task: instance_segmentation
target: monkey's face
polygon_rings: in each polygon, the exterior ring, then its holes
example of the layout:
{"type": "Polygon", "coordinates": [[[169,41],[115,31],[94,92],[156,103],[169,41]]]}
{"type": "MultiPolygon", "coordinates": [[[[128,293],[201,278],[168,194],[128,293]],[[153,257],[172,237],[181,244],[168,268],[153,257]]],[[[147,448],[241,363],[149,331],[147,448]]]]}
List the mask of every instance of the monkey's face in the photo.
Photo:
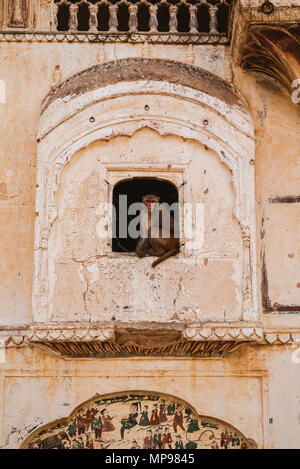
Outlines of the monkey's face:
{"type": "Polygon", "coordinates": [[[160,200],[161,199],[157,196],[153,194],[150,194],[143,196],[142,201],[147,207],[148,211],[151,211],[151,208],[152,204],[156,203],[158,204],[160,200]]]}

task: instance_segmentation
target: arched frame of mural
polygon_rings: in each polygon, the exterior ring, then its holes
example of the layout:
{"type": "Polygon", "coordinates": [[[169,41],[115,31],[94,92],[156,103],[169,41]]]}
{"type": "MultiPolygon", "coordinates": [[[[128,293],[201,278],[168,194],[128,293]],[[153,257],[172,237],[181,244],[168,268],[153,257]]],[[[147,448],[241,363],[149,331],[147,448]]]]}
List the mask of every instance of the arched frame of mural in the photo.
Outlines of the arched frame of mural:
{"type": "MultiPolygon", "coordinates": [[[[47,257],[48,241],[52,225],[57,217],[56,194],[62,170],[76,152],[98,140],[107,141],[118,136],[131,136],[139,130],[146,127],[154,130],[163,136],[172,135],[197,141],[213,150],[219,155],[220,159],[230,170],[236,197],[234,214],[241,228],[244,249],[243,268],[243,286],[242,295],[244,320],[258,321],[256,267],[255,195],[254,176],[255,144],[253,124],[249,112],[238,96],[231,91],[231,98],[222,99],[217,82],[214,89],[212,83],[208,92],[201,80],[192,87],[187,85],[185,76],[180,84],[180,73],[189,66],[175,62],[174,68],[178,67],[178,83],[170,82],[165,78],[160,81],[153,80],[150,76],[131,76],[129,81],[121,81],[123,61],[114,62],[114,69],[120,70],[120,79],[112,84],[107,83],[90,90],[89,82],[78,91],[78,76],[74,76],[74,91],[72,91],[72,78],[61,84],[58,89],[68,88],[66,92],[59,95],[55,92],[47,98],[40,120],[38,143],[35,249],[33,303],[33,319],[37,322],[48,322],[48,298],[47,257]]],[[[105,68],[105,64],[93,67],[89,78],[94,84],[105,68]]],[[[172,62],[160,60],[163,78],[164,63],[172,62]]],[[[190,78],[192,71],[196,76],[197,69],[188,70],[190,78]]]]}
{"type": "Polygon", "coordinates": [[[66,443],[67,449],[76,449],[81,437],[86,449],[87,435],[93,442],[93,449],[130,449],[133,442],[137,442],[139,449],[181,449],[175,446],[181,441],[185,449],[247,449],[253,449],[257,447],[255,440],[248,438],[237,429],[229,423],[207,415],[199,415],[195,409],[185,401],[172,395],[150,391],[130,391],[116,393],[98,394],[76,407],[68,417],[56,420],[37,429],[28,436],[21,445],[21,449],[32,449],[34,445],[40,449],[55,449],[57,444],[66,443]],[[148,435],[158,435],[160,430],[162,437],[169,432],[172,440],[170,448],[165,439],[165,446],[161,448],[143,448],[148,435]],[[107,430],[102,432],[101,437],[95,432],[98,418],[102,411],[106,408],[106,415],[110,416],[116,409],[109,408],[110,406],[119,407],[121,412],[110,420],[105,417],[107,424],[101,416],[103,428],[107,425],[107,430]],[[131,426],[126,419],[132,410],[136,416],[131,419],[131,426]],[[222,434],[227,433],[227,448],[222,443],[222,434]],[[80,417],[86,418],[79,425],[80,417]],[[217,443],[218,448],[211,448],[217,443]],[[180,422],[180,412],[182,412],[182,418],[180,422]],[[122,426],[124,429],[122,437],[122,426]],[[84,426],[85,431],[81,432],[84,426]]]}

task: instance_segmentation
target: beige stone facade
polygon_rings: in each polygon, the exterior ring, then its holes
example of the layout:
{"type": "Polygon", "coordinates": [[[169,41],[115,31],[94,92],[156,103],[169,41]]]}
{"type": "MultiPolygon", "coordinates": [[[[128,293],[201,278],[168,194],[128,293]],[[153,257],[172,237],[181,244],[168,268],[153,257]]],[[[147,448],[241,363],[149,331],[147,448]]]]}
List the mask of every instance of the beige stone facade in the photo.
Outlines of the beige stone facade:
{"type": "MultiPolygon", "coordinates": [[[[90,1],[70,7],[67,2],[2,0],[0,4],[0,146],[1,150],[0,191],[0,448],[20,448],[40,439],[40,429],[53,427],[52,422],[62,419],[70,424],[80,406],[94,399],[118,395],[148,396],[154,394],[153,402],[183,402],[199,420],[200,429],[188,432],[191,418],[187,409],[184,428],[172,439],[187,443],[195,432],[198,447],[212,447],[212,440],[201,439],[206,425],[221,425],[213,436],[220,447],[221,429],[236,431],[250,448],[298,448],[300,444],[300,223],[300,113],[300,67],[299,36],[300,2],[280,0],[271,2],[250,1],[219,2],[213,9],[208,1],[198,3],[211,14],[207,26],[191,4],[188,11],[169,9],[169,24],[167,32],[154,8],[149,8],[150,27],[145,31],[133,3],[128,2],[128,31],[115,24],[115,8],[110,8],[109,30],[101,31],[101,0],[96,11],[90,1]],[[138,258],[133,250],[115,250],[111,237],[111,208],[119,184],[126,182],[131,200],[140,201],[131,188],[157,187],[158,182],[174,189],[179,204],[180,252],[152,270],[153,257],[138,258]],[[67,27],[63,30],[62,8],[69,8],[67,27]],[[88,27],[83,31],[84,13],[88,11],[88,27]],[[227,14],[219,12],[220,4],[228,8],[227,14]]],[[[146,436],[126,424],[127,445],[143,442],[146,436]]],[[[93,435],[92,425],[84,431],[84,441],[93,435]]],[[[143,409],[143,402],[138,408],[138,422],[143,409]]],[[[71,447],[78,436],[71,434],[71,447]]],[[[127,413],[122,407],[119,420],[127,413]]],[[[172,428],[172,413],[167,424],[172,428]]]]}

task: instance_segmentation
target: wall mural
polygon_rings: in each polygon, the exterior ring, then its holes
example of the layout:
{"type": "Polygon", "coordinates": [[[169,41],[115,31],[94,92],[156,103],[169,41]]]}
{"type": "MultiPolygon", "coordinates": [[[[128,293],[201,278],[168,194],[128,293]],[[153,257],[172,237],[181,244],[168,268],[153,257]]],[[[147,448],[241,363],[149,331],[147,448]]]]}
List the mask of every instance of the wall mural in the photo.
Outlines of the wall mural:
{"type": "Polygon", "coordinates": [[[22,449],[176,449],[249,449],[255,446],[253,440],[248,439],[230,425],[208,417],[200,416],[186,403],[170,396],[151,392],[138,392],[126,392],[126,393],[101,396],[97,395],[92,399],[75,409],[69,418],[54,422],[37,430],[26,439],[22,445],[22,449]]]}

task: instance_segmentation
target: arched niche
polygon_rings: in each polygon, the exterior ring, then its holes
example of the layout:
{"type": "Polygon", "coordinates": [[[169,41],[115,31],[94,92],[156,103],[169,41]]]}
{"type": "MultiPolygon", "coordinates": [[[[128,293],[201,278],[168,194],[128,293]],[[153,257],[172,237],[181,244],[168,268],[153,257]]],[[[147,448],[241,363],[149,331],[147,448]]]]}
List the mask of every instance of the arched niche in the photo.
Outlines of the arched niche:
{"type": "MultiPolygon", "coordinates": [[[[78,154],[97,142],[110,142],[120,137],[133,137],[143,129],[150,129],[160,136],[180,138],[184,141],[195,142],[216,153],[221,163],[227,167],[231,175],[235,196],[233,215],[240,228],[243,248],[240,258],[242,273],[241,300],[241,320],[258,321],[255,263],[254,158],[255,145],[252,121],[246,107],[226,82],[203,70],[176,62],[159,60],[127,59],[90,68],[60,84],[45,100],[40,121],[38,144],[37,211],[35,242],[35,277],[33,297],[34,321],[51,321],[49,310],[49,262],[48,244],[57,216],[57,194],[63,169],[72,161],[73,155],[78,154]]],[[[158,162],[154,164],[139,161],[135,158],[130,162],[106,161],[100,154],[99,161],[104,167],[102,178],[111,185],[120,181],[126,172],[138,177],[142,174],[149,176],[162,177],[180,187],[189,183],[185,179],[186,163],[178,161],[171,165],[158,162]]],[[[104,249],[101,255],[109,255],[108,251],[104,249]]],[[[87,316],[83,320],[92,320],[87,316]]]]}
{"type": "Polygon", "coordinates": [[[20,447],[24,449],[152,449],[252,449],[256,447],[255,441],[247,437],[229,423],[204,415],[199,415],[196,410],[186,402],[174,396],[150,391],[125,391],[121,393],[97,395],[77,407],[67,418],[57,420],[37,429],[27,437],[20,447]]]}

